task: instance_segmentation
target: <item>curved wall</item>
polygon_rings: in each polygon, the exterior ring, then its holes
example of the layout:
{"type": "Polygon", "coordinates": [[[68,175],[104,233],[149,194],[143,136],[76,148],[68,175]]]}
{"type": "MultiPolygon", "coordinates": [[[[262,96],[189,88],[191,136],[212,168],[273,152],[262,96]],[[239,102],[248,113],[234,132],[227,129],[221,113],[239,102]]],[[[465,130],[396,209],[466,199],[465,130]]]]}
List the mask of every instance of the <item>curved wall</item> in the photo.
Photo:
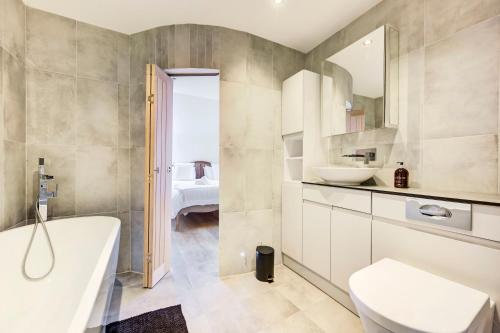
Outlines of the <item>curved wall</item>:
{"type": "Polygon", "coordinates": [[[145,69],[147,63],[155,63],[164,68],[211,68],[220,69],[220,159],[221,169],[220,192],[220,275],[251,271],[255,265],[254,259],[255,247],[261,243],[273,245],[276,250],[276,259],[280,261],[281,233],[281,173],[282,167],[281,124],[281,83],[286,78],[305,67],[305,55],[297,51],[247,33],[219,27],[188,24],[160,27],[130,36],[130,65],[131,171],[132,251],[132,270],[142,270],[143,208],[142,192],[134,189],[142,188],[143,176],[144,133],[145,69]],[[241,257],[240,252],[247,253],[247,259],[241,257]]]}

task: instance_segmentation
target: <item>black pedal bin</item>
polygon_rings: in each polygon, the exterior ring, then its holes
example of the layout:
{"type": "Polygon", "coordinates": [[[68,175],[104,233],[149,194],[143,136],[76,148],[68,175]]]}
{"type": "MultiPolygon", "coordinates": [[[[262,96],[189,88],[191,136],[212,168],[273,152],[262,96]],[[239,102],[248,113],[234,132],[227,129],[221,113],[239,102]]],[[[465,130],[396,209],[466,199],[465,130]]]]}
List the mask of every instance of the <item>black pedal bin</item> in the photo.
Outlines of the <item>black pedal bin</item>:
{"type": "Polygon", "coordinates": [[[274,279],[274,248],[267,246],[257,246],[256,251],[256,278],[260,281],[272,283],[274,279]]]}

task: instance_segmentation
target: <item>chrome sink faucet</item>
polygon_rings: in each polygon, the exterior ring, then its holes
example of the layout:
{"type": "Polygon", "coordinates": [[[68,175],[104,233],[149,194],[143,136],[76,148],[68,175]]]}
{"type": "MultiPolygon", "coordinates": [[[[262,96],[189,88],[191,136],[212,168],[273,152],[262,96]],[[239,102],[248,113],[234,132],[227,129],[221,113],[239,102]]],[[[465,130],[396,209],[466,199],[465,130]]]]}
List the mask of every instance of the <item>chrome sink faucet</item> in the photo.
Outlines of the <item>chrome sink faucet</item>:
{"type": "Polygon", "coordinates": [[[56,190],[52,192],[48,191],[48,186],[50,182],[54,180],[54,176],[48,175],[45,172],[45,167],[44,158],[39,158],[38,171],[38,177],[39,185],[37,199],[38,210],[39,210],[41,217],[45,221],[47,220],[48,204],[48,198],[57,198],[58,186],[56,183],[56,190]]]}
{"type": "Polygon", "coordinates": [[[344,157],[348,157],[355,158],[359,160],[363,159],[363,164],[368,165],[370,161],[375,161],[376,159],[376,150],[375,148],[371,148],[369,149],[362,149],[356,150],[354,154],[346,154],[341,156],[344,157]]]}

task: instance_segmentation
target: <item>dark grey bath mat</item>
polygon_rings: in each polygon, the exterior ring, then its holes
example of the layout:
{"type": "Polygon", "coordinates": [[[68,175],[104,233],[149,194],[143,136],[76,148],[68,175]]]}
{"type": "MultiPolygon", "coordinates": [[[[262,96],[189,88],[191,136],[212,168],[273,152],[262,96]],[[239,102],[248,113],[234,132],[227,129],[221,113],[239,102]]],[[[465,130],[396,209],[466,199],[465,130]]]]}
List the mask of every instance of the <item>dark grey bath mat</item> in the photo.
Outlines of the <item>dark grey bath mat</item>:
{"type": "Polygon", "coordinates": [[[181,309],[181,305],[177,305],[149,312],[133,317],[124,320],[111,323],[106,326],[106,333],[188,333],[186,322],[181,309]]]}

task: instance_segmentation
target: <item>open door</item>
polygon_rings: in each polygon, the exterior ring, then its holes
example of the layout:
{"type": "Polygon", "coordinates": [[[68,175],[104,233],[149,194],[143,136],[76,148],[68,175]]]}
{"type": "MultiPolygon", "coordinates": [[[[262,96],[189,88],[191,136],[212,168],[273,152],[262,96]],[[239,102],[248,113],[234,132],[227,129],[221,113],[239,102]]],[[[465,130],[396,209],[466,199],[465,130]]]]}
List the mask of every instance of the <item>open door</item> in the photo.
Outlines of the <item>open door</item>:
{"type": "Polygon", "coordinates": [[[170,222],[172,174],[172,153],[173,81],[162,69],[153,64],[147,64],[146,90],[145,143],[145,181],[144,204],[144,287],[151,288],[170,270],[171,238],[171,227],[170,222]]]}

